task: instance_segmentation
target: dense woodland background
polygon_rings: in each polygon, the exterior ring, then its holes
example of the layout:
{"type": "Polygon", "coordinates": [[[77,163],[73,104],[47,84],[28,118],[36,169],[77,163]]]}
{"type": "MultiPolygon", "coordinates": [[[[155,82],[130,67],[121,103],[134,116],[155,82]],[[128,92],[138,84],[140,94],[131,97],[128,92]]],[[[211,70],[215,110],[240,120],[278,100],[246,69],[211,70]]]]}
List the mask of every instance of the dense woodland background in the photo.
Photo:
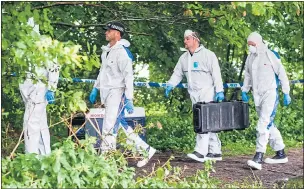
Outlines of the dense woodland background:
{"type": "MultiPolygon", "coordinates": [[[[72,83],[72,77],[96,79],[100,64],[101,46],[106,44],[103,26],[110,21],[120,21],[126,26],[127,35],[123,37],[131,42],[130,50],[136,58],[134,66],[138,72],[144,67],[148,66],[149,78],[138,77],[136,72],[136,81],[166,82],[170,77],[179,57],[183,53],[178,49],[183,46],[183,34],[186,29],[192,29],[200,32],[202,45],[216,53],[219,59],[223,82],[242,82],[244,65],[248,50],[246,42],[247,36],[253,31],[259,31],[270,48],[278,52],[290,80],[303,79],[303,2],[111,2],[77,2],[1,2],[2,19],[1,28],[1,116],[1,148],[2,156],[8,156],[4,162],[2,182],[8,186],[47,187],[80,186],[106,187],[110,186],[119,187],[154,187],[153,180],[149,183],[129,181],[134,173],[124,163],[125,174],[103,182],[109,185],[82,180],[75,184],[74,173],[68,171],[74,164],[58,163],[74,157],[69,157],[65,160],[56,160],[59,152],[76,153],[76,157],[83,157],[84,149],[79,149],[66,140],[71,117],[92,107],[87,100],[93,85],[86,83],[72,83]],[[51,57],[57,56],[61,67],[61,77],[68,80],[60,81],[56,93],[56,103],[48,107],[48,118],[50,126],[52,142],[54,151],[49,159],[38,160],[33,156],[22,155],[23,151],[23,142],[18,143],[22,128],[24,105],[17,85],[24,79],[29,66],[39,66],[46,58],[46,53],[51,57]],[[26,23],[29,17],[34,17],[35,22],[39,24],[41,36],[36,35],[26,23]],[[62,174],[67,176],[59,179],[57,176],[46,178],[38,176],[41,175],[54,175],[62,174]],[[46,164],[52,165],[51,160],[57,168],[49,168],[46,164]],[[19,169],[28,172],[17,174],[19,169]],[[37,166],[37,170],[31,167],[31,163],[37,166]],[[40,165],[46,169],[43,174],[40,165]],[[50,161],[44,165],[44,161],[50,161]],[[41,172],[37,173],[38,168],[41,172]]],[[[186,89],[174,89],[169,99],[164,98],[164,88],[143,88],[136,87],[134,105],[145,108],[147,121],[146,132],[148,143],[160,150],[173,150],[179,152],[190,152],[195,144],[195,135],[193,131],[191,103],[186,89]]],[[[287,108],[282,106],[282,98],[275,121],[279,128],[288,147],[303,143],[303,84],[292,84],[291,89],[292,104],[287,108]]],[[[223,147],[237,147],[238,144],[246,148],[239,149],[253,154],[255,146],[255,126],[257,119],[252,97],[250,103],[250,127],[244,131],[237,131],[220,133],[223,147]]],[[[225,89],[226,99],[241,98],[238,89],[225,89]]],[[[186,180],[184,185],[179,181],[183,187],[203,187],[200,185],[190,185],[186,180]]],[[[96,158],[95,152],[88,150],[87,155],[92,159],[96,158]]],[[[110,166],[115,166],[110,162],[105,162],[110,166]]],[[[161,185],[161,187],[168,187],[173,185],[161,185]]],[[[77,178],[83,178],[80,172],[77,178]]]]}

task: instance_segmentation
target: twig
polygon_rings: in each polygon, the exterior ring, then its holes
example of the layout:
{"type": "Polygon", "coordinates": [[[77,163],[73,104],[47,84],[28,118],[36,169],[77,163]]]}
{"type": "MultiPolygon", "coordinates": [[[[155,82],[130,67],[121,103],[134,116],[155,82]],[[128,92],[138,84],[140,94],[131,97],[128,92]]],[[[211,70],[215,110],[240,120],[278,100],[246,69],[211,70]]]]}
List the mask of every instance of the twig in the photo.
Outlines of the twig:
{"type": "Polygon", "coordinates": [[[8,176],[6,175],[10,174],[10,171],[9,171],[4,175],[3,176],[3,177],[8,176]]]}
{"type": "Polygon", "coordinates": [[[59,36],[55,39],[57,40],[67,32],[72,29],[72,27],[70,28],[65,31],[59,36]]]}
{"type": "Polygon", "coordinates": [[[150,34],[138,32],[126,31],[126,33],[138,35],[148,36],[152,36],[154,35],[150,34]]]}
{"type": "Polygon", "coordinates": [[[19,138],[19,140],[17,144],[11,153],[10,158],[11,160],[13,157],[14,153],[19,145],[20,145],[21,141],[24,131],[25,130],[23,130],[19,138]]]}
{"type": "MultiPolygon", "coordinates": [[[[8,135],[8,131],[10,123],[8,123],[6,129],[5,130],[6,138],[9,138],[7,137],[8,135]]],[[[7,147],[7,142],[6,145],[7,147]]]]}
{"type": "Polygon", "coordinates": [[[104,26],[107,24],[91,24],[81,25],[77,25],[69,23],[59,22],[52,22],[50,23],[56,25],[60,25],[67,26],[77,28],[83,28],[95,26],[104,26]]]}
{"type": "MultiPolygon", "coordinates": [[[[106,25],[105,23],[103,24],[94,24],[78,25],[68,23],[60,22],[53,22],[50,24],[56,25],[60,25],[70,27],[70,28],[60,35],[57,39],[58,39],[67,32],[71,29],[74,28],[81,28],[94,27],[94,26],[98,27],[102,27],[106,25]]],[[[151,34],[139,32],[126,31],[126,33],[134,34],[139,35],[150,36],[154,36],[151,34]]]]}
{"type": "MultiPolygon", "coordinates": [[[[10,158],[12,158],[14,153],[20,144],[20,143],[24,141],[24,139],[21,139],[24,132],[24,130],[23,130],[19,138],[19,140],[15,147],[11,153],[10,158]]],[[[64,119],[64,120],[54,124],[48,127],[48,129],[65,121],[67,119],[64,119]]],[[[39,131],[38,131],[34,133],[30,133],[32,134],[36,134],[37,132],[41,132],[39,131]]]]}
{"type": "Polygon", "coordinates": [[[64,121],[68,119],[61,119],[63,120],[54,124],[49,127],[50,128],[54,126],[64,122],[64,121]]]}
{"type": "MultiPolygon", "coordinates": [[[[80,142],[75,133],[73,130],[74,129],[70,126],[73,124],[69,124],[66,120],[65,122],[66,122],[68,127],[72,133],[72,134],[75,138],[77,141],[77,143],[81,145],[80,142]]],[[[72,114],[71,117],[72,119],[72,114]]],[[[72,120],[71,118],[71,120],[70,123],[72,120]]]]}
{"type": "Polygon", "coordinates": [[[106,8],[109,11],[113,14],[115,15],[115,14],[114,10],[113,10],[102,4],[95,4],[84,2],[58,2],[54,3],[50,5],[39,6],[37,7],[32,8],[32,10],[39,9],[41,9],[53,7],[63,5],[72,5],[87,6],[102,7],[106,8]]]}
{"type": "MultiPolygon", "coordinates": [[[[155,163],[152,169],[152,171],[149,175],[145,176],[148,177],[154,174],[155,172],[154,167],[155,169],[155,163]]],[[[171,160],[173,159],[172,155],[161,167],[162,168],[171,160]]],[[[140,182],[146,178],[143,178],[139,180],[136,182],[136,184],[140,182]]]]}

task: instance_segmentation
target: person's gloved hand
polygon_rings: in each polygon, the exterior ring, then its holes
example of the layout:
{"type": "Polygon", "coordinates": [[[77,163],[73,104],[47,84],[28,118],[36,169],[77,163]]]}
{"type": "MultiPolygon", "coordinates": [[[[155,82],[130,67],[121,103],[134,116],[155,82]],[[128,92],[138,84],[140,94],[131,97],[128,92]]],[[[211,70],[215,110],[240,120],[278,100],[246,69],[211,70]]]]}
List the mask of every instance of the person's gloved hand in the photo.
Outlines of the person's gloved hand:
{"type": "Polygon", "coordinates": [[[45,95],[46,98],[48,102],[48,104],[54,104],[55,99],[54,96],[54,92],[50,90],[48,90],[45,95]]]}
{"type": "Polygon", "coordinates": [[[284,106],[288,106],[291,102],[291,98],[289,94],[284,94],[283,103],[284,101],[284,106]]]}
{"type": "Polygon", "coordinates": [[[248,102],[249,101],[249,97],[248,97],[246,92],[242,92],[242,99],[244,102],[248,102]]]}
{"type": "Polygon", "coordinates": [[[93,88],[90,94],[89,99],[90,103],[94,104],[95,103],[98,92],[98,89],[97,88],[93,88]]]}
{"type": "Polygon", "coordinates": [[[133,101],[128,99],[126,99],[125,102],[125,107],[128,113],[131,114],[134,112],[134,108],[133,101]]]}
{"type": "Polygon", "coordinates": [[[168,99],[170,91],[173,90],[173,86],[171,84],[167,84],[165,91],[165,95],[168,99]]]}
{"type": "Polygon", "coordinates": [[[223,100],[224,100],[225,96],[224,98],[224,93],[223,92],[219,92],[217,93],[216,93],[215,97],[215,101],[220,102],[223,100]]]}

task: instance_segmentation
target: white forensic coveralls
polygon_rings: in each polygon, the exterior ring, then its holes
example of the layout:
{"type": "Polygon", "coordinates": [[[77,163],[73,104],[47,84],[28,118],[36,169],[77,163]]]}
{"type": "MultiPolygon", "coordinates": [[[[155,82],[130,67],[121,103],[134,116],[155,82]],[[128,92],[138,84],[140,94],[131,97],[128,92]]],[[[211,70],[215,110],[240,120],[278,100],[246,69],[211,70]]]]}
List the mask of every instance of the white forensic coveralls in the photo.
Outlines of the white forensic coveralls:
{"type": "MultiPolygon", "coordinates": [[[[213,101],[216,93],[224,91],[223,86],[219,64],[215,53],[207,49],[202,45],[196,49],[192,56],[187,49],[181,48],[182,51],[186,51],[180,58],[168,83],[174,86],[178,85],[181,81],[184,75],[186,76],[188,83],[188,90],[192,103],[192,105],[198,102],[205,102],[207,103],[213,101]]],[[[209,153],[217,154],[221,154],[221,143],[216,133],[210,132],[206,134],[197,134],[196,139],[196,145],[194,150],[199,153],[205,156],[209,153]]]]}
{"type": "Polygon", "coordinates": [[[101,103],[105,105],[105,116],[103,120],[102,133],[102,137],[101,150],[104,152],[111,150],[116,149],[116,139],[118,130],[121,125],[128,138],[128,142],[134,142],[138,150],[143,149],[148,149],[149,145],[140,138],[126,122],[124,119],[124,102],[126,99],[133,100],[133,89],[134,91],[133,82],[134,78],[133,76],[132,59],[129,57],[128,52],[125,48],[130,46],[130,43],[126,39],[122,39],[110,48],[109,44],[102,47],[103,51],[101,57],[102,61],[102,65],[96,82],[95,81],[94,87],[100,90],[101,103]]]}
{"type": "MultiPolygon", "coordinates": [[[[268,141],[269,140],[270,145],[273,150],[278,151],[284,149],[285,145],[284,145],[282,137],[279,131],[273,122],[276,112],[277,106],[279,102],[278,86],[277,85],[276,78],[276,74],[282,86],[283,93],[288,94],[290,89],[289,85],[289,81],[284,68],[280,61],[273,52],[268,49],[265,44],[260,44],[257,49],[257,53],[251,53],[247,58],[245,65],[245,72],[244,83],[242,87],[242,92],[247,92],[250,90],[251,86],[257,113],[259,118],[256,128],[257,132],[256,148],[256,152],[260,152],[265,153],[268,141]]],[[[250,40],[252,41],[257,43],[255,40],[250,40]]]]}
{"type": "MultiPolygon", "coordinates": [[[[48,103],[45,96],[47,91],[50,90],[54,91],[57,87],[59,76],[59,66],[56,59],[54,60],[50,60],[46,62],[44,67],[35,67],[35,74],[27,73],[27,77],[25,81],[21,84],[19,84],[19,88],[21,93],[22,98],[25,104],[25,110],[23,124],[24,135],[25,145],[25,153],[34,153],[43,155],[47,155],[51,152],[50,143],[50,135],[47,120],[46,107],[48,103]],[[43,83],[42,79],[47,78],[47,84],[43,83]],[[36,84],[34,80],[38,81],[36,84]]],[[[32,26],[34,31],[39,34],[39,25],[34,25],[33,17],[28,20],[28,25],[32,26]]]]}

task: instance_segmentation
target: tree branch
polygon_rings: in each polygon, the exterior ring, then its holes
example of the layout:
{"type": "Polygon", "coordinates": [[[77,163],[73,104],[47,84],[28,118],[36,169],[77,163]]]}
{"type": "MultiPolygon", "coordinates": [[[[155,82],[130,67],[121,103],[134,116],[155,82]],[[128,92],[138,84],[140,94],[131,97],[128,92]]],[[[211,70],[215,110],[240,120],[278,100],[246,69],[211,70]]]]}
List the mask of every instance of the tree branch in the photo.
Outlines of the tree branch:
{"type": "MultiPolygon", "coordinates": [[[[177,21],[179,21],[191,19],[195,19],[197,17],[187,17],[183,18],[175,17],[153,17],[147,18],[135,17],[131,17],[129,18],[122,18],[119,20],[111,20],[114,21],[154,21],[167,22],[173,24],[173,23],[177,23],[177,21]]],[[[95,24],[77,25],[69,23],[59,22],[52,22],[51,24],[57,25],[61,25],[66,26],[78,28],[84,28],[88,27],[95,26],[101,27],[106,25],[106,23],[99,24],[95,24]]],[[[206,20],[210,18],[218,18],[223,16],[225,15],[219,15],[221,16],[211,17],[207,17],[204,19],[201,20],[206,20]]]]}
{"type": "MultiPolygon", "coordinates": [[[[50,23],[56,25],[61,25],[70,27],[79,28],[84,28],[94,26],[101,27],[107,25],[105,24],[93,24],[81,25],[77,25],[68,23],[58,22],[55,23],[54,21],[53,23],[50,23]]],[[[151,34],[138,32],[126,31],[126,33],[128,33],[137,35],[152,36],[154,35],[151,34]]]]}
{"type": "Polygon", "coordinates": [[[102,7],[109,8],[102,4],[91,4],[87,2],[83,2],[79,1],[80,2],[56,2],[52,4],[49,5],[39,6],[32,8],[32,10],[37,9],[41,9],[48,8],[61,5],[77,5],[82,6],[84,5],[89,6],[102,7]]]}
{"type": "Polygon", "coordinates": [[[92,24],[78,25],[73,24],[69,23],[59,22],[51,22],[51,24],[56,25],[61,25],[70,27],[79,28],[85,28],[94,26],[101,27],[107,25],[105,24],[92,24]]]}

